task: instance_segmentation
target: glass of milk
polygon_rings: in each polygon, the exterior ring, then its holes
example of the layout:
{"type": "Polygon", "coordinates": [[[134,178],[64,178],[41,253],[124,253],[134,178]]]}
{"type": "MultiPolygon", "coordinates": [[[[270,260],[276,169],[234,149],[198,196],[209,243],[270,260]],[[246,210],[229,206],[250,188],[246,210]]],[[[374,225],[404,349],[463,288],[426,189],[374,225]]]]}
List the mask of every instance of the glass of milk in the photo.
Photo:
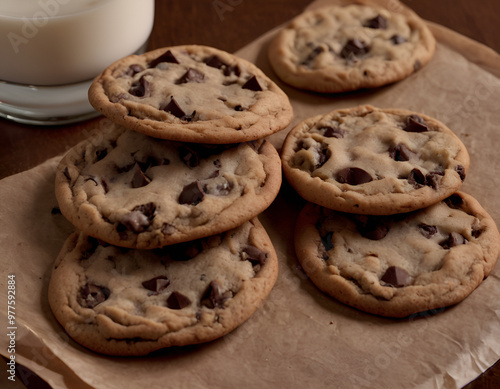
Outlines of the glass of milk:
{"type": "Polygon", "coordinates": [[[131,54],[144,52],[153,26],[154,14],[154,0],[0,0],[0,116],[23,123],[44,125],[73,123],[98,115],[88,102],[88,90],[93,79],[114,61],[131,54]]]}

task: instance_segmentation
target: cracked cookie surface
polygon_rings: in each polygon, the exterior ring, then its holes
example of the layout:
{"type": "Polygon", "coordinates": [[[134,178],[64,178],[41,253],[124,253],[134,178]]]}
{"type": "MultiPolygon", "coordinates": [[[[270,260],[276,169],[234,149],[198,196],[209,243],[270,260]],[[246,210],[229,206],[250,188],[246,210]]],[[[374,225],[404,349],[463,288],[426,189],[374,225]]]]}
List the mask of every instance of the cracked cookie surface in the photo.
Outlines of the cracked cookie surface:
{"type": "Polygon", "coordinates": [[[435,49],[435,39],[423,21],[412,11],[403,14],[364,4],[352,4],[344,6],[331,6],[305,12],[280,31],[271,43],[268,52],[270,62],[279,77],[288,84],[303,89],[326,93],[344,92],[364,88],[373,88],[404,79],[425,65],[433,56],[435,49]]]}
{"type": "Polygon", "coordinates": [[[70,150],[60,162],[56,175],[55,192],[62,213],[72,224],[85,233],[114,245],[133,248],[151,249],[215,234],[235,227],[256,216],[270,205],[278,193],[281,183],[281,162],[276,149],[266,140],[232,145],[206,145],[179,143],[157,139],[124,128],[104,119],[96,133],[70,150]]]}
{"type": "Polygon", "coordinates": [[[463,301],[491,273],[500,253],[500,236],[494,221],[474,198],[458,191],[443,201],[421,210],[406,214],[387,216],[372,216],[348,214],[330,210],[308,202],[298,217],[295,233],[296,254],[305,272],[318,288],[343,303],[373,314],[392,317],[403,317],[420,312],[449,306],[463,301]]]}
{"type": "Polygon", "coordinates": [[[428,116],[401,109],[380,109],[370,106],[361,106],[353,108],[337,110],[324,115],[319,115],[305,120],[292,129],[285,140],[281,154],[284,174],[299,194],[307,200],[338,211],[365,214],[392,214],[406,212],[425,207],[441,200],[452,194],[461,186],[469,168],[470,160],[466,147],[455,134],[442,123],[428,116]]]}
{"type": "Polygon", "coordinates": [[[272,134],[285,128],[292,121],[293,111],[286,94],[254,64],[228,53],[211,47],[195,45],[186,45],[159,49],[137,56],[126,57],[109,66],[94,82],[89,91],[89,100],[96,109],[115,122],[133,130],[158,138],[186,142],[221,144],[255,140],[272,134]]]}
{"type": "Polygon", "coordinates": [[[54,264],[48,292],[50,306],[55,316],[72,338],[85,347],[104,354],[117,355],[144,355],[166,347],[187,345],[211,341],[228,333],[240,325],[250,317],[269,294],[276,280],[278,269],[277,257],[268,235],[258,220],[254,219],[234,229],[222,234],[155,250],[126,249],[106,244],[79,232],[73,233],[67,240],[54,264]]]}

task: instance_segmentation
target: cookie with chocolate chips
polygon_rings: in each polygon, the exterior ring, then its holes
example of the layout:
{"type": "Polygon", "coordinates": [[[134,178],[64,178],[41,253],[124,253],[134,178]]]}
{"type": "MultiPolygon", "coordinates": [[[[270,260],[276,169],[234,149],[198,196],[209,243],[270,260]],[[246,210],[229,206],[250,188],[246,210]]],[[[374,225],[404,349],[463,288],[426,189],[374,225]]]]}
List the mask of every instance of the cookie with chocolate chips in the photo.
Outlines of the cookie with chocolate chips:
{"type": "Polygon", "coordinates": [[[96,78],[89,91],[89,100],[95,108],[113,121],[130,129],[155,137],[175,141],[216,144],[235,143],[259,139],[284,129],[291,122],[293,114],[287,95],[254,64],[226,52],[210,47],[195,45],[187,45],[158,49],[139,56],[133,55],[115,62],[96,78]]]}
{"type": "Polygon", "coordinates": [[[287,26],[279,31],[269,46],[268,55],[271,64],[276,73],[284,82],[301,89],[327,93],[335,93],[377,87],[402,80],[417,71],[429,61],[435,52],[435,39],[426,25],[415,13],[409,10],[404,13],[392,12],[386,9],[358,3],[344,6],[331,6],[308,11],[298,16],[287,26]]]}
{"type": "Polygon", "coordinates": [[[500,235],[494,221],[474,198],[459,191],[448,198],[427,208],[406,214],[387,216],[358,215],[336,212],[308,202],[298,217],[295,234],[296,253],[304,271],[318,288],[343,303],[369,313],[390,317],[405,317],[412,314],[453,305],[465,299],[491,273],[500,253],[500,235]]]}
{"type": "Polygon", "coordinates": [[[118,246],[133,248],[150,249],[212,235],[231,229],[256,216],[270,205],[278,193],[281,183],[281,163],[276,149],[266,140],[230,145],[208,145],[179,143],[154,138],[135,132],[104,119],[98,132],[71,149],[61,161],[56,174],[55,191],[62,214],[79,229],[89,235],[118,246]]]}
{"type": "Polygon", "coordinates": [[[208,342],[227,334],[248,319],[258,308],[270,292],[277,278],[278,268],[277,256],[265,230],[256,218],[226,233],[194,241],[152,250],[125,249],[103,243],[82,233],[75,232],[67,240],[54,265],[48,291],[49,303],[56,318],[75,341],[92,350],[103,354],[128,356],[144,355],[163,348],[208,342]]]}
{"type": "Polygon", "coordinates": [[[309,201],[339,211],[362,214],[393,214],[407,212],[433,204],[451,195],[462,185],[468,171],[470,160],[465,146],[455,134],[442,123],[428,116],[401,109],[380,109],[370,106],[360,106],[354,108],[337,110],[324,115],[319,115],[305,120],[292,129],[285,140],[281,154],[284,174],[300,195],[309,201]]]}

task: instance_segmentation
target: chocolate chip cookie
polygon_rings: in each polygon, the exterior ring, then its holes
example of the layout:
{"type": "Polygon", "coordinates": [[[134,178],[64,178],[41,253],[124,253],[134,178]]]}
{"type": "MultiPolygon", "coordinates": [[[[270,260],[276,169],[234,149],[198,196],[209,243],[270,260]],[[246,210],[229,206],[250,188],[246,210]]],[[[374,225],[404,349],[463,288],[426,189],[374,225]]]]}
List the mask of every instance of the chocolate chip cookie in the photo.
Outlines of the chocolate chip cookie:
{"type": "Polygon", "coordinates": [[[339,211],[364,214],[391,214],[407,212],[433,204],[449,196],[460,187],[466,176],[470,161],[466,147],[454,133],[442,123],[428,116],[401,109],[380,109],[370,106],[360,106],[354,108],[338,110],[304,120],[291,130],[284,142],[281,155],[285,176],[298,193],[308,201],[339,211]]]}
{"type": "Polygon", "coordinates": [[[208,145],[179,143],[153,138],[140,133],[128,130],[105,119],[98,132],[70,150],[60,163],[56,174],[55,191],[62,214],[79,229],[89,235],[118,246],[133,248],[150,249],[216,234],[235,227],[256,216],[268,207],[277,195],[281,184],[281,163],[276,149],[266,140],[230,145],[208,145]]]}
{"type": "Polygon", "coordinates": [[[257,309],[270,292],[276,280],[278,269],[277,257],[268,235],[256,218],[231,231],[215,236],[154,250],[125,249],[103,243],[82,233],[76,232],[69,237],[56,260],[49,285],[48,295],[51,308],[56,318],[75,341],[92,350],[109,355],[144,355],[166,347],[187,345],[211,341],[228,333],[246,321],[257,309]]]}
{"type": "Polygon", "coordinates": [[[285,82],[298,88],[320,92],[332,93],[377,87],[404,79],[425,65],[435,53],[435,39],[423,21],[412,11],[403,14],[370,5],[352,4],[345,6],[331,6],[308,11],[300,15],[278,33],[269,46],[268,54],[271,65],[279,77],[285,82]]]}
{"type": "Polygon", "coordinates": [[[308,202],[297,220],[295,240],[296,254],[304,270],[317,287],[341,302],[367,312],[388,317],[403,317],[423,311],[450,306],[464,300],[491,273],[500,253],[500,236],[494,221],[472,196],[458,192],[443,201],[424,209],[406,214],[387,216],[373,216],[339,213],[308,202]]]}
{"type": "Polygon", "coordinates": [[[95,108],[113,121],[130,129],[158,138],[186,142],[221,144],[255,140],[284,129],[292,121],[293,111],[286,94],[254,64],[226,52],[210,47],[195,45],[187,45],[158,49],[139,56],[134,55],[122,59],[109,66],[94,82],[89,91],[89,101],[95,108]]]}

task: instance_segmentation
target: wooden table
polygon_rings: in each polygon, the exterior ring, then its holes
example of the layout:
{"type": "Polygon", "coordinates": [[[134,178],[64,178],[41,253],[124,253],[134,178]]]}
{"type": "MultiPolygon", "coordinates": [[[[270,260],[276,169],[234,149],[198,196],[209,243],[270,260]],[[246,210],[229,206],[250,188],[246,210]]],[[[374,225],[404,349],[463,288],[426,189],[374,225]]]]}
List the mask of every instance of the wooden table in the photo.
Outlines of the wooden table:
{"type": "MultiPolygon", "coordinates": [[[[309,4],[311,0],[214,0],[206,1],[184,0],[156,0],[155,26],[149,44],[149,49],[180,44],[202,44],[216,47],[230,52],[234,52],[267,31],[285,22],[299,13],[309,4]]],[[[0,119],[0,178],[34,167],[49,158],[64,152],[84,137],[84,129],[90,122],[73,125],[53,127],[38,127],[19,124],[0,119]]],[[[500,52],[500,36],[498,28],[500,21],[500,0],[401,0],[424,18],[440,24],[478,41],[500,52]]],[[[466,387],[467,389],[500,388],[500,361],[466,387]]],[[[42,388],[40,381],[32,381],[27,385],[31,388],[42,388]]]]}

